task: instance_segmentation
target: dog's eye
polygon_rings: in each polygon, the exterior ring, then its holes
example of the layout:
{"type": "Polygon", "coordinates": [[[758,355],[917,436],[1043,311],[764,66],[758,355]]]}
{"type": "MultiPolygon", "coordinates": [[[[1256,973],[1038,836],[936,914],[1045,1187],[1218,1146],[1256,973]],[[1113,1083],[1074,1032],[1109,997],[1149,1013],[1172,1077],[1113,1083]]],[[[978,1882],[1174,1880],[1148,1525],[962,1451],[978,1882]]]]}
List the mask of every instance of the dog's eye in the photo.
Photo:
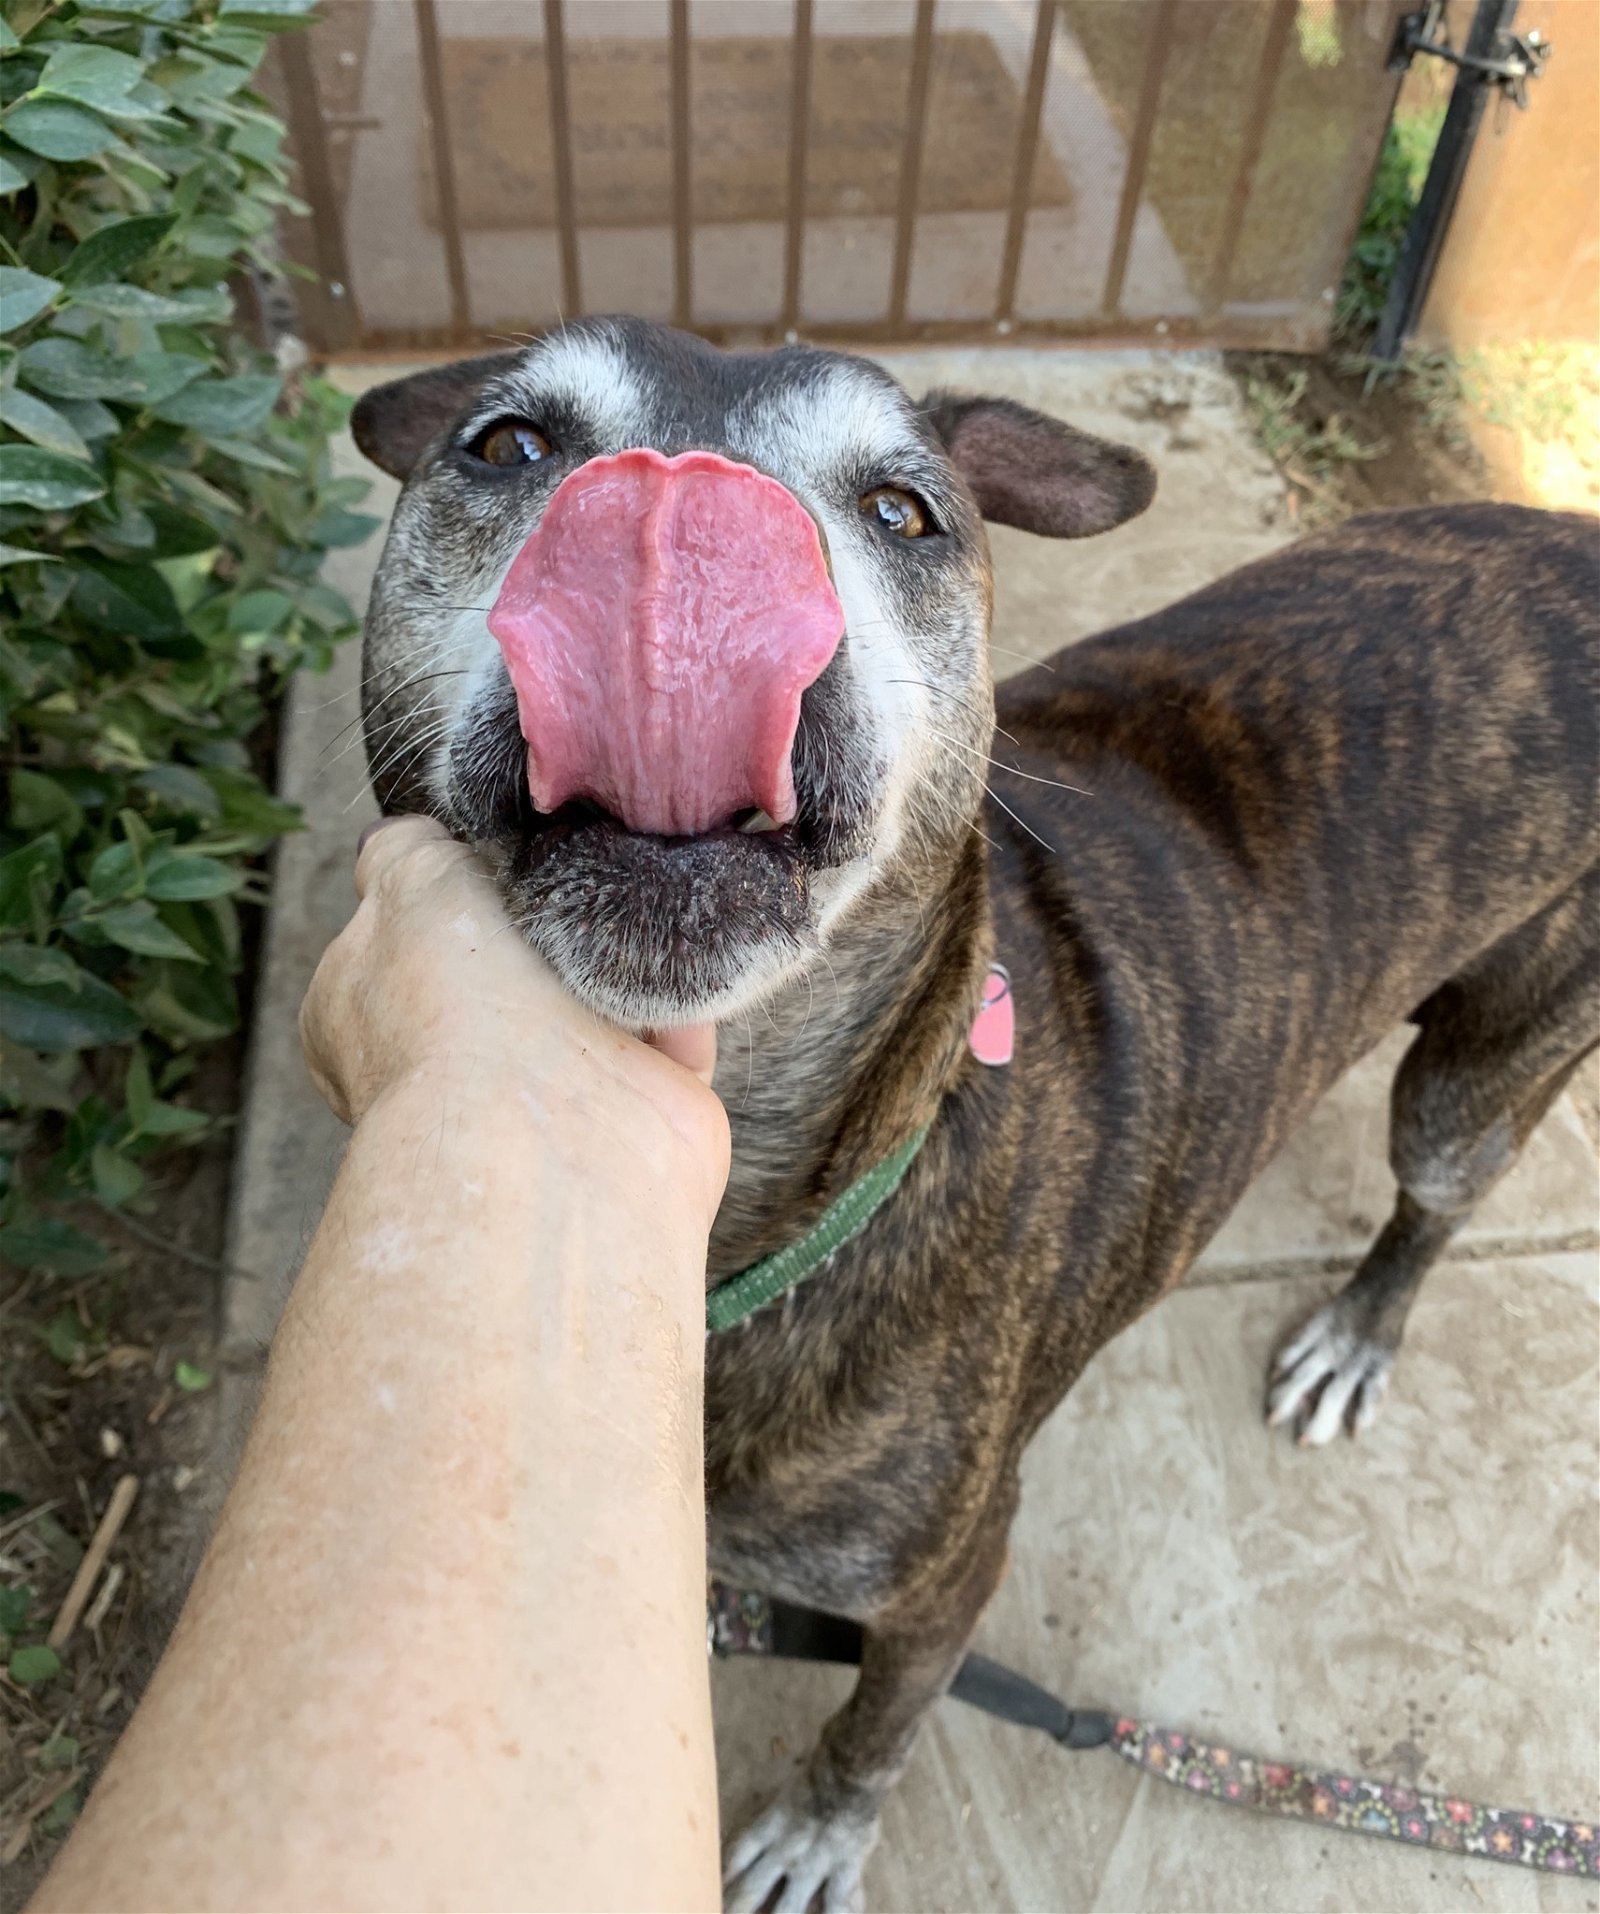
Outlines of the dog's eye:
{"type": "Polygon", "coordinates": [[[920,538],[932,529],[930,516],[920,501],[911,493],[893,486],[882,486],[869,491],[859,499],[859,508],[864,516],[876,521],[882,528],[896,536],[906,538],[920,538]]]}
{"type": "Polygon", "coordinates": [[[524,420],[505,420],[488,427],[471,448],[474,455],[485,462],[501,468],[536,462],[550,456],[552,449],[548,440],[536,427],[524,420]]]}

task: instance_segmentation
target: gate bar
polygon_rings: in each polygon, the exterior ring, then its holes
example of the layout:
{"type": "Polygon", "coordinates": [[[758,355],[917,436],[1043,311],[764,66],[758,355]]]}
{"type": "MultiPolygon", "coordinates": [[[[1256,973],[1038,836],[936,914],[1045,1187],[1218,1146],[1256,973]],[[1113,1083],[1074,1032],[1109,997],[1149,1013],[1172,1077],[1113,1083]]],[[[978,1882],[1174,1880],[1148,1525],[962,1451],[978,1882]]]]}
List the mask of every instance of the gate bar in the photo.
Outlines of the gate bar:
{"type": "Polygon", "coordinates": [[[464,337],[471,328],[454,167],[446,106],[435,0],[414,0],[424,95],[451,298],[452,324],[464,337]]]}
{"type": "Polygon", "coordinates": [[[1273,96],[1296,10],[1297,0],[1275,0],[1268,25],[1238,167],[1225,216],[1223,230],[1204,303],[1206,316],[1214,315],[1224,302],[1259,161],[1264,147],[1273,96]]]}
{"type": "MultiPolygon", "coordinates": [[[[1393,364],[1420,317],[1475,142],[1490,89],[1483,74],[1458,67],[1427,175],[1405,234],[1371,348],[1374,361],[1393,364]]],[[[1465,41],[1464,54],[1481,59],[1493,58],[1502,33],[1510,29],[1519,0],[1477,0],[1465,41]]]]}
{"type": "Polygon", "coordinates": [[[780,324],[785,331],[798,327],[805,216],[812,40],[813,0],[795,0],[792,58],[791,113],[783,289],[780,324]]]}
{"type": "Polygon", "coordinates": [[[306,36],[297,32],[280,36],[277,48],[283,74],[293,155],[299,168],[302,196],[310,205],[313,254],[320,282],[303,288],[298,298],[320,307],[322,337],[312,343],[327,351],[348,347],[360,333],[360,323],[345,236],[343,210],[333,182],[320,89],[306,36]]]}
{"type": "Polygon", "coordinates": [[[674,324],[687,329],[692,323],[692,248],[690,156],[689,50],[688,0],[670,0],[671,135],[672,157],[672,203],[674,274],[674,324]]]}
{"type": "Polygon", "coordinates": [[[1147,173],[1161,89],[1174,34],[1177,14],[1177,0],[1161,0],[1150,31],[1112,248],[1101,305],[1104,315],[1119,316],[1131,249],[1132,236],[1147,173]]]}
{"type": "Polygon", "coordinates": [[[908,114],[901,163],[893,265],[888,320],[892,327],[904,322],[911,258],[911,249],[918,197],[930,74],[935,0],[917,0],[913,39],[908,114]]]}
{"type": "Polygon", "coordinates": [[[1038,0],[1024,98],[1019,119],[1011,198],[997,290],[995,320],[1008,321],[1013,315],[1018,278],[1049,67],[1049,58],[1058,0],[1038,0]]]}
{"type": "Polygon", "coordinates": [[[573,175],[571,132],[567,86],[567,56],[564,32],[563,0],[544,0],[544,22],[554,187],[559,233],[563,318],[574,319],[582,314],[573,175]]]}

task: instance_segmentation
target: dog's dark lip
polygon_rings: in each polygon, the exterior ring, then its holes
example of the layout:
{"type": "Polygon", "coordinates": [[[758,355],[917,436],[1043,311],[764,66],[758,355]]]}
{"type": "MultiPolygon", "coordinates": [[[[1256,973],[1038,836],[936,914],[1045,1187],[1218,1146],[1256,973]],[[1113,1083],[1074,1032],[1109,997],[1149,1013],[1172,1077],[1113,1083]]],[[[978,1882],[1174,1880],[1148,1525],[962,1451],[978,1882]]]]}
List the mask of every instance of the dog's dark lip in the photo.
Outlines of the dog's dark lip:
{"type": "Polygon", "coordinates": [[[626,839],[641,847],[652,847],[668,863],[679,856],[701,853],[706,846],[719,846],[731,862],[748,857],[798,858],[802,847],[799,820],[772,830],[756,831],[740,828],[757,813],[751,806],[711,830],[691,836],[669,836],[634,831],[621,820],[587,799],[568,801],[554,813],[533,813],[523,821],[519,862],[529,870],[565,850],[581,848],[591,856],[604,853],[606,845],[626,839]]]}

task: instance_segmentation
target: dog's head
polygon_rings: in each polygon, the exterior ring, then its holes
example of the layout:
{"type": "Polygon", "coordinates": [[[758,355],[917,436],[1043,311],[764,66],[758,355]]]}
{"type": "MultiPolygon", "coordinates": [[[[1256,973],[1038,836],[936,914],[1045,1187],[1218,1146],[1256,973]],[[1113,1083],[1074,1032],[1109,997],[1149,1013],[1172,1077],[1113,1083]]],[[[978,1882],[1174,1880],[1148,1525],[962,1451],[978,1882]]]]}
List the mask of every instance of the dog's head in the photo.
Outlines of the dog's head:
{"type": "Polygon", "coordinates": [[[1142,458],[1006,401],[935,394],[919,403],[869,360],[805,347],[738,356],[642,321],[606,320],[571,326],[528,347],[425,372],[369,391],[354,409],[353,434],[368,458],[405,481],[378,572],[366,626],[365,717],[372,778],[386,810],[428,810],[497,856],[512,916],[573,990],[605,1015],[633,1028],[720,1019],[757,1001],[816,954],[850,906],[908,856],[935,854],[968,833],[980,801],[993,716],[987,650],[991,587],[984,518],[1067,538],[1111,528],[1149,503],[1154,479],[1142,458]]]}

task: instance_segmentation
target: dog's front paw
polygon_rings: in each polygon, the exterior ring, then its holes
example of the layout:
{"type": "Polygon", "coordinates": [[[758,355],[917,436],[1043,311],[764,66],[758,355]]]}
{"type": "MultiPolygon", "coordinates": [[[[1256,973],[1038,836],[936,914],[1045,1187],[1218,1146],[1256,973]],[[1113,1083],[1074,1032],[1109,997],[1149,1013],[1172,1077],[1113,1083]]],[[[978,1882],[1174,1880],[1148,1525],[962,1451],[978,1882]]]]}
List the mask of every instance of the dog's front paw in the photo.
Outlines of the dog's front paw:
{"type": "Polygon", "coordinates": [[[1269,1427],[1291,1422],[1301,1445],[1320,1446],[1330,1442],[1345,1427],[1353,1437],[1371,1427],[1379,1411],[1396,1351],[1367,1337],[1349,1322],[1339,1298],[1318,1312],[1294,1337],[1284,1344],[1274,1359],[1266,1412],[1269,1427]]]}
{"type": "Polygon", "coordinates": [[[876,1812],[823,1811],[809,1782],[802,1778],[740,1835],[731,1842],[724,1857],[723,1884],[725,1914],[756,1914],[765,1907],[773,1914],[807,1914],[814,1906],[823,1914],[860,1914],[864,1907],[862,1875],[867,1858],[878,1838],[881,1823],[876,1812]]]}

